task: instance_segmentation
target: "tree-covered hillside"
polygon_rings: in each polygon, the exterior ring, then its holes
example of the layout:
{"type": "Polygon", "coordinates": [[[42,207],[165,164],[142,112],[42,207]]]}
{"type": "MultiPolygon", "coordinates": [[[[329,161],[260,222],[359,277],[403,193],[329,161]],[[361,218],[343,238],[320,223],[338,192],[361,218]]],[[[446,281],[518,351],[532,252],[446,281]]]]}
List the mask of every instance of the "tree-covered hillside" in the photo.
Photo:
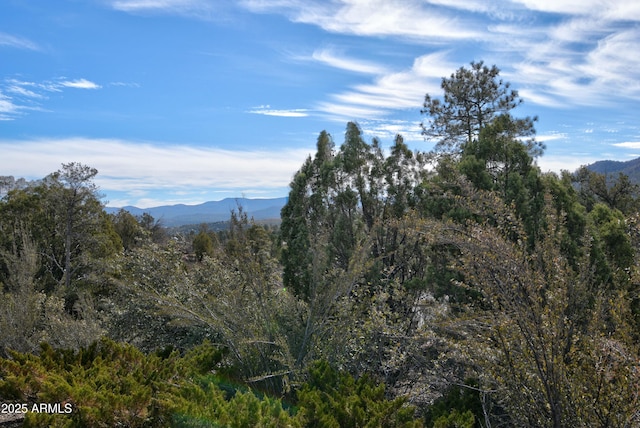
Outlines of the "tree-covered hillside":
{"type": "Polygon", "coordinates": [[[411,150],[399,134],[386,150],[377,138],[367,142],[357,123],[348,123],[340,145],[324,130],[317,138],[317,149],[293,176],[280,227],[255,224],[242,209],[232,213],[228,230],[214,231],[203,225],[196,231],[169,235],[150,215],[135,216],[125,210],[106,215],[93,180],[97,170],[72,162],[36,184],[11,191],[0,201],[0,403],[27,407],[26,426],[236,426],[383,427],[406,426],[449,427],[640,427],[640,271],[640,218],[636,188],[622,177],[612,186],[597,172],[541,173],[535,162],[545,149],[535,138],[535,118],[513,116],[522,99],[499,75],[499,70],[477,62],[461,68],[442,81],[443,95],[426,94],[423,112],[424,137],[437,143],[433,152],[411,150]],[[33,404],[59,404],[60,414],[33,412],[33,404]]]}
{"type": "Polygon", "coordinates": [[[640,185],[640,158],[636,158],[628,161],[619,161],[605,160],[596,162],[585,167],[589,170],[612,178],[610,181],[614,181],[621,173],[628,177],[631,182],[637,185],[640,185]]]}
{"type": "Polygon", "coordinates": [[[152,207],[143,209],[131,206],[119,208],[108,207],[104,209],[109,213],[117,213],[121,208],[136,216],[140,216],[146,213],[161,221],[166,227],[177,227],[202,223],[209,223],[220,222],[228,220],[231,211],[241,208],[256,220],[274,221],[278,219],[282,207],[286,202],[286,197],[280,198],[259,199],[237,198],[227,198],[220,201],[211,201],[195,205],[187,205],[181,204],[152,207]]]}

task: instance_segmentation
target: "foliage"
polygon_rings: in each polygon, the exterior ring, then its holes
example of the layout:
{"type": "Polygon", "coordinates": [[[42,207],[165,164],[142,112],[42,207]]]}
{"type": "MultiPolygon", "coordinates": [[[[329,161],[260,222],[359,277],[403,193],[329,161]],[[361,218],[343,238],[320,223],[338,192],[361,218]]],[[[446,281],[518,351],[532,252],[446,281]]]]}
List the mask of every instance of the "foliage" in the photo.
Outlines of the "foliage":
{"type": "Polygon", "coordinates": [[[425,425],[437,428],[450,428],[448,427],[472,428],[481,426],[480,421],[484,420],[484,417],[481,399],[481,392],[478,388],[478,381],[470,379],[463,385],[453,385],[445,392],[443,396],[434,401],[433,405],[429,409],[425,418],[425,425]]]}
{"type": "Polygon", "coordinates": [[[378,141],[374,139],[372,144],[365,143],[357,123],[348,123],[345,135],[345,141],[335,153],[332,138],[324,132],[319,135],[316,157],[307,159],[292,181],[289,199],[282,211],[281,237],[284,247],[281,258],[284,268],[284,284],[305,300],[310,301],[310,287],[318,287],[319,277],[334,269],[347,271],[351,260],[367,240],[374,258],[380,257],[385,252],[392,252],[395,238],[394,231],[385,228],[385,221],[401,217],[416,204],[412,189],[423,179],[425,162],[422,155],[409,150],[400,136],[396,137],[389,156],[385,158],[378,141]],[[318,265],[320,257],[325,265],[318,265]]]}
{"type": "Polygon", "coordinates": [[[156,343],[150,347],[160,348],[175,343],[171,333],[175,328],[184,328],[191,332],[195,328],[203,329],[205,336],[220,342],[230,350],[230,355],[243,380],[277,393],[286,388],[287,377],[293,366],[290,345],[297,332],[290,329],[297,314],[295,300],[282,286],[278,264],[270,255],[271,241],[262,227],[250,224],[245,215],[235,219],[232,233],[224,248],[219,249],[214,258],[204,255],[200,263],[192,264],[184,259],[182,249],[175,244],[162,248],[155,245],[145,246],[133,250],[120,267],[121,275],[118,281],[125,296],[122,325],[132,327],[127,320],[136,322],[137,335],[143,335],[156,343]],[[136,320],[137,313],[145,317],[136,320]],[[132,298],[136,304],[128,305],[132,298]]]}
{"type": "Polygon", "coordinates": [[[620,172],[617,178],[591,171],[583,166],[576,171],[573,177],[573,180],[579,188],[579,194],[582,202],[589,212],[593,208],[596,203],[600,202],[605,204],[610,208],[619,210],[624,213],[628,214],[638,209],[637,200],[639,189],[638,185],[631,182],[628,176],[620,172]]]}
{"type": "Polygon", "coordinates": [[[307,426],[314,426],[342,428],[357,427],[418,427],[422,424],[413,418],[414,409],[405,406],[405,400],[401,398],[389,401],[384,398],[384,385],[375,385],[368,377],[364,376],[357,380],[350,376],[339,372],[331,368],[327,362],[317,362],[310,369],[309,381],[297,393],[299,401],[300,412],[306,419],[307,426]]]}
{"type": "MultiPolygon", "coordinates": [[[[510,89],[510,84],[499,78],[499,70],[497,66],[488,67],[481,62],[471,62],[469,69],[461,67],[448,78],[443,78],[441,85],[444,93],[443,100],[437,99],[426,93],[422,114],[429,116],[429,122],[421,124],[424,137],[437,140],[436,150],[445,150],[457,153],[465,143],[472,143],[478,139],[482,130],[494,120],[497,116],[507,114],[522,102],[516,90],[510,89]]],[[[533,130],[533,123],[537,118],[527,118],[512,121],[516,135],[529,136],[533,130]]]]}
{"type": "Polygon", "coordinates": [[[175,352],[163,358],[156,355],[145,355],[131,346],[118,344],[109,340],[103,340],[77,352],[54,349],[44,344],[39,357],[27,354],[12,353],[12,358],[0,360],[0,396],[5,400],[72,404],[72,413],[52,414],[27,412],[25,426],[129,426],[133,427],[188,426],[222,426],[239,427],[252,426],[277,427],[300,426],[299,422],[282,408],[280,401],[265,397],[261,399],[249,391],[236,393],[231,399],[226,399],[226,393],[217,386],[221,381],[207,373],[224,373],[221,351],[209,344],[203,344],[181,357],[175,352]]]}
{"type": "Polygon", "coordinates": [[[66,311],[64,299],[54,294],[49,295],[38,289],[36,280],[40,258],[34,241],[25,230],[17,232],[11,252],[0,249],[0,257],[4,261],[7,275],[4,290],[0,290],[0,330],[3,334],[0,338],[0,356],[5,355],[9,349],[25,352],[37,352],[40,343],[46,341],[56,346],[74,348],[88,345],[105,332],[100,324],[100,318],[94,309],[94,305],[86,295],[75,307],[78,311],[82,308],[82,316],[75,316],[66,311]]]}
{"type": "Polygon", "coordinates": [[[534,253],[530,255],[518,244],[504,239],[505,225],[498,225],[498,229],[484,225],[470,225],[458,238],[452,237],[461,249],[460,266],[468,286],[481,290],[491,310],[483,312],[470,312],[471,318],[454,321],[468,331],[467,345],[475,363],[484,368],[490,377],[485,380],[487,389],[497,389],[496,401],[506,408],[515,425],[540,426],[591,426],[598,424],[621,426],[627,421],[637,403],[637,379],[634,359],[637,352],[634,344],[629,341],[629,309],[619,291],[608,293],[604,291],[595,292],[589,287],[592,282],[587,253],[579,264],[580,270],[573,270],[564,255],[559,252],[558,232],[548,229],[534,253]],[[612,358],[610,347],[614,347],[624,363],[606,363],[606,368],[598,365],[612,358]],[[601,386],[595,392],[592,387],[594,383],[601,386]],[[592,364],[582,364],[588,359],[592,364]]]}
{"type": "Polygon", "coordinates": [[[516,120],[505,114],[496,117],[482,129],[477,140],[473,140],[464,144],[460,164],[460,169],[479,190],[491,190],[499,194],[506,204],[513,204],[516,212],[525,224],[525,230],[532,245],[543,227],[540,223],[541,211],[544,205],[542,185],[538,170],[533,164],[535,157],[541,154],[543,147],[532,139],[523,143],[520,138],[526,135],[532,135],[535,130],[521,130],[516,120]]]}
{"type": "Polygon", "coordinates": [[[471,411],[466,411],[462,413],[456,409],[453,409],[449,414],[440,416],[434,423],[434,428],[473,428],[475,425],[475,417],[471,411]]]}
{"type": "MultiPolygon", "coordinates": [[[[41,340],[49,340],[62,346],[76,346],[80,344],[74,339],[84,336],[80,342],[86,344],[98,338],[102,332],[96,300],[98,290],[105,281],[105,265],[119,253],[122,243],[108,216],[104,213],[97,187],[92,181],[97,173],[95,169],[76,163],[63,164],[60,170],[25,188],[12,190],[0,203],[0,282],[7,284],[20,284],[21,297],[29,309],[24,316],[30,318],[26,324],[36,329],[26,337],[41,335],[41,340]],[[24,251],[26,241],[32,241],[35,252],[24,251]],[[60,330],[52,337],[43,331],[48,328],[60,330]],[[86,334],[75,334],[78,330],[86,334]],[[46,326],[42,325],[40,317],[46,326]]],[[[7,306],[18,298],[17,289],[8,288],[7,306]]]]}
{"type": "Polygon", "coordinates": [[[366,305],[376,301],[387,307],[384,314],[394,318],[391,307],[379,299],[385,295],[385,284],[392,282],[395,276],[412,276],[409,271],[421,260],[413,254],[405,254],[398,244],[407,236],[400,232],[396,220],[406,215],[416,203],[413,190],[424,176],[424,160],[422,155],[409,150],[399,135],[396,139],[389,156],[385,157],[378,141],[374,139],[371,144],[365,142],[358,124],[348,123],[344,142],[336,152],[331,137],[323,131],[318,138],[317,152],[314,158],[309,157],[293,180],[288,201],[282,211],[281,239],[283,248],[281,255],[284,286],[305,303],[303,339],[297,349],[296,366],[301,367],[308,361],[323,358],[347,364],[361,365],[379,341],[372,339],[365,347],[355,345],[361,335],[374,324],[363,321],[371,320],[375,311],[366,305]]]}
{"type": "Polygon", "coordinates": [[[140,427],[202,427],[206,426],[237,427],[367,426],[412,427],[422,426],[412,418],[414,411],[400,398],[390,401],[385,398],[383,385],[376,385],[365,377],[358,380],[332,370],[325,362],[313,365],[309,382],[300,389],[296,412],[285,409],[281,401],[239,386],[229,388],[226,379],[227,369],[223,363],[225,351],[209,343],[198,346],[182,356],[175,352],[162,356],[154,354],[146,355],[130,346],[104,339],[78,351],[56,350],[44,344],[39,357],[13,352],[10,359],[0,359],[0,397],[7,402],[14,401],[30,404],[40,402],[60,403],[61,409],[72,409],[54,414],[27,412],[24,426],[37,427],[123,426],[140,427]]]}
{"type": "Polygon", "coordinates": [[[62,168],[48,177],[50,183],[45,195],[50,222],[48,226],[56,238],[60,240],[62,248],[59,254],[51,253],[47,255],[58,271],[67,294],[75,293],[77,280],[85,274],[84,269],[91,261],[86,255],[94,255],[98,257],[113,254],[121,244],[116,234],[110,230],[110,223],[104,221],[104,214],[102,205],[99,201],[98,189],[92,180],[97,174],[97,170],[88,166],[73,162],[66,164],[62,164],[62,168]],[[102,230],[101,234],[95,233],[96,230],[102,230]]]}
{"type": "Polygon", "coordinates": [[[111,216],[111,221],[116,232],[119,236],[122,242],[124,250],[128,251],[139,245],[150,238],[152,232],[147,228],[145,226],[142,218],[138,219],[127,211],[121,208],[119,211],[111,216]]]}
{"type": "Polygon", "coordinates": [[[205,255],[210,257],[214,257],[214,241],[215,235],[212,236],[208,231],[206,225],[201,226],[199,233],[194,237],[192,245],[197,261],[201,262],[205,255]]]}

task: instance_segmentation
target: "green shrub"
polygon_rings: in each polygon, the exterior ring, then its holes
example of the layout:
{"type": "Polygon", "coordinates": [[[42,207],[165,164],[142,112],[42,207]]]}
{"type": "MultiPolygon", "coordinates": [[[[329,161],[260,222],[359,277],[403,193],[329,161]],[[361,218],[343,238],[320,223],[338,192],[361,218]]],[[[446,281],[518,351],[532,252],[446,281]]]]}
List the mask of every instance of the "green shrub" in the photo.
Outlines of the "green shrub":
{"type": "Polygon", "coordinates": [[[310,379],[298,392],[298,407],[307,427],[334,427],[338,428],[361,427],[417,427],[422,426],[421,422],[414,419],[414,408],[406,406],[404,398],[397,398],[393,400],[386,400],[384,393],[384,384],[377,385],[368,377],[364,376],[356,380],[350,375],[341,373],[330,367],[327,362],[316,362],[310,370],[310,379]]]}
{"type": "Polygon", "coordinates": [[[0,359],[0,400],[13,402],[58,404],[63,411],[70,404],[70,413],[61,412],[57,414],[28,412],[24,421],[26,427],[107,427],[116,426],[139,427],[262,427],[266,428],[303,427],[416,427],[422,424],[414,419],[414,408],[405,405],[405,399],[386,400],[384,393],[384,384],[377,385],[365,376],[357,380],[333,369],[325,362],[316,363],[311,367],[309,382],[298,391],[297,413],[285,409],[279,399],[257,394],[245,386],[232,383],[231,370],[223,364],[226,352],[207,342],[181,356],[176,352],[146,355],[133,346],[104,340],[77,351],[57,350],[42,344],[40,356],[13,352],[10,359],[0,359]]]}

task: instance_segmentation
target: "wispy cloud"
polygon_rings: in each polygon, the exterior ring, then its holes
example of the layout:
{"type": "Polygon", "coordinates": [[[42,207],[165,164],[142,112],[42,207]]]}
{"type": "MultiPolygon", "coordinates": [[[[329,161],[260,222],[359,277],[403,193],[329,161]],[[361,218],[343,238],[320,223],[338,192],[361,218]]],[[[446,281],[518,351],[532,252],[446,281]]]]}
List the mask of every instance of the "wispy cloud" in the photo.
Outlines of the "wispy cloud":
{"type": "Polygon", "coordinates": [[[557,14],[557,19],[535,22],[524,32],[521,26],[506,23],[492,26],[490,30],[497,34],[502,34],[503,44],[497,40],[490,46],[498,51],[503,50],[511,57],[521,58],[508,71],[511,82],[523,84],[529,100],[547,106],[592,106],[611,105],[619,100],[640,100],[640,60],[637,56],[628,54],[640,50],[640,6],[628,6],[626,2],[603,2],[598,0],[580,1],[538,1],[520,0],[522,4],[531,10],[557,14]]]}
{"type": "Polygon", "coordinates": [[[204,8],[207,3],[206,1],[194,0],[116,0],[112,2],[112,7],[118,10],[130,12],[130,11],[147,10],[187,10],[204,8]]]}
{"type": "Polygon", "coordinates": [[[46,93],[59,92],[65,88],[86,89],[100,89],[101,85],[84,78],[74,79],[62,78],[38,82],[20,80],[13,78],[9,78],[0,84],[6,91],[19,95],[35,98],[42,98],[46,93]]]}
{"type": "Polygon", "coordinates": [[[377,138],[385,144],[392,144],[396,135],[401,134],[405,142],[411,142],[416,143],[423,150],[427,150],[432,147],[425,147],[424,139],[419,121],[393,120],[369,120],[358,122],[362,127],[366,135],[377,138]]]}
{"type": "Polygon", "coordinates": [[[555,0],[513,0],[514,3],[520,3],[528,9],[533,11],[573,15],[598,15],[608,19],[640,19],[640,7],[637,2],[617,1],[587,0],[565,0],[561,1],[555,0]]]}
{"type": "Polygon", "coordinates": [[[156,13],[178,15],[190,18],[205,20],[219,20],[223,16],[222,9],[224,2],[219,1],[201,0],[110,0],[112,8],[124,12],[141,14],[156,13]]]}
{"type": "Polygon", "coordinates": [[[631,149],[640,149],[640,141],[631,141],[627,142],[623,142],[611,144],[614,146],[622,148],[631,149]]]}
{"type": "Polygon", "coordinates": [[[32,50],[36,50],[36,51],[40,49],[38,45],[30,40],[22,37],[0,32],[0,46],[6,46],[21,49],[32,50]]]}
{"type": "Polygon", "coordinates": [[[237,151],[206,147],[181,146],[177,145],[171,146],[153,143],[142,143],[123,140],[76,138],[67,139],[0,140],[0,170],[5,175],[25,176],[32,179],[40,178],[59,169],[62,162],[77,161],[97,168],[99,172],[96,182],[105,193],[121,192],[118,204],[146,205],[142,198],[155,189],[182,195],[181,201],[203,202],[209,199],[212,191],[228,191],[237,196],[260,188],[263,192],[276,191],[283,197],[292,177],[312,149],[284,149],[276,151],[237,151]]]}
{"type": "Polygon", "coordinates": [[[416,109],[416,114],[423,102],[425,93],[439,91],[441,77],[450,73],[456,66],[447,60],[447,52],[438,52],[416,58],[410,68],[400,71],[388,72],[373,79],[370,83],[355,85],[348,90],[330,95],[330,100],[318,104],[317,109],[326,115],[339,121],[373,119],[382,117],[399,109],[416,109]]]}
{"type": "Polygon", "coordinates": [[[428,2],[434,5],[437,5],[452,8],[465,11],[482,12],[488,12],[492,10],[496,7],[498,2],[488,2],[484,0],[432,0],[428,2]]]}
{"type": "MultiPolygon", "coordinates": [[[[629,100],[640,100],[640,57],[629,53],[640,51],[640,3],[628,1],[576,0],[499,0],[490,2],[478,0],[408,0],[400,3],[383,0],[336,0],[331,2],[307,0],[242,0],[241,5],[256,13],[280,13],[293,21],[317,26],[329,32],[352,35],[401,38],[415,44],[425,44],[439,47],[461,42],[478,46],[477,51],[486,55],[485,59],[504,66],[503,73],[531,102],[545,106],[562,107],[573,105],[601,105],[619,97],[629,100]],[[541,17],[540,12],[553,15],[541,17]]],[[[375,64],[362,63],[326,48],[315,50],[314,58],[331,66],[358,72],[378,74],[375,64]]],[[[354,99],[370,93],[364,86],[338,95],[354,99]]],[[[351,107],[366,110],[379,100],[373,96],[351,107]]],[[[382,79],[371,84],[371,88],[385,83],[382,79]]],[[[332,108],[337,99],[324,103],[332,108]]],[[[430,64],[441,69],[442,62],[430,64]]],[[[442,77],[454,70],[448,69],[442,77]]]]}
{"type": "Polygon", "coordinates": [[[554,132],[556,133],[551,133],[540,135],[538,135],[535,137],[537,141],[544,142],[554,141],[561,140],[565,140],[569,137],[566,133],[554,132]]]}
{"type": "Polygon", "coordinates": [[[77,79],[75,80],[64,80],[58,83],[61,86],[70,88],[83,89],[97,89],[101,88],[101,86],[93,82],[86,79],[77,79]]]}
{"type": "Polygon", "coordinates": [[[43,105],[52,94],[62,92],[65,88],[91,90],[100,89],[101,85],[83,78],[70,80],[65,78],[61,78],[39,82],[32,82],[10,78],[0,82],[0,120],[15,120],[26,111],[43,110],[43,105]]]}
{"type": "Polygon", "coordinates": [[[371,74],[382,74],[387,72],[387,68],[383,66],[370,61],[360,60],[348,57],[340,53],[334,48],[329,47],[327,48],[317,49],[312,55],[312,59],[332,67],[358,73],[371,74]]]}
{"type": "Polygon", "coordinates": [[[286,117],[305,117],[309,115],[308,110],[306,109],[272,109],[268,104],[263,106],[259,106],[248,111],[247,112],[252,114],[256,114],[269,116],[286,117]]]}
{"type": "Polygon", "coordinates": [[[0,120],[13,120],[20,110],[20,106],[16,105],[10,97],[4,95],[0,91],[0,120]]]}
{"type": "MultiPolygon", "coordinates": [[[[392,70],[385,64],[350,56],[338,47],[319,47],[312,53],[311,59],[331,67],[376,77],[374,81],[351,86],[318,102],[318,107],[329,111],[332,116],[373,113],[376,118],[390,109],[415,107],[416,94],[424,95],[440,77],[448,75],[462,64],[451,64],[448,58],[460,57],[460,49],[467,49],[471,46],[488,61],[503,66],[503,76],[512,82],[529,102],[547,107],[588,106],[602,105],[620,97],[629,100],[640,100],[640,57],[629,53],[640,51],[640,3],[628,1],[574,0],[498,0],[489,2],[481,0],[407,0],[400,2],[384,0],[239,0],[238,5],[254,13],[274,13],[283,15],[293,22],[308,24],[336,34],[398,39],[414,45],[427,45],[437,50],[430,52],[429,64],[420,64],[426,56],[417,57],[413,69],[404,71],[392,70]],[[425,70],[436,70],[427,76],[419,75],[425,70]]],[[[195,16],[210,13],[214,3],[203,0],[110,0],[113,7],[127,12],[144,11],[157,11],[195,16]]],[[[302,113],[285,109],[252,113],[300,117],[302,113]]]]}
{"type": "Polygon", "coordinates": [[[110,86],[121,87],[139,88],[140,86],[140,84],[135,82],[113,82],[109,83],[110,86]]]}
{"type": "Polygon", "coordinates": [[[327,31],[344,34],[353,34],[363,36],[389,36],[407,38],[419,43],[427,43],[445,40],[461,40],[481,36],[483,32],[472,22],[461,18],[454,14],[423,1],[407,0],[400,4],[386,0],[343,0],[328,2],[320,0],[244,0],[240,3],[251,11],[261,13],[283,13],[294,21],[318,26],[327,31]]]}
{"type": "Polygon", "coordinates": [[[36,92],[33,87],[35,86],[33,83],[20,81],[13,79],[9,79],[7,82],[6,91],[15,95],[16,96],[22,96],[22,97],[39,99],[44,98],[43,94],[36,92]]]}
{"type": "Polygon", "coordinates": [[[324,101],[317,103],[316,110],[323,116],[332,121],[343,123],[347,121],[359,121],[365,118],[373,120],[374,119],[380,119],[388,114],[388,110],[382,108],[372,107],[366,107],[361,105],[357,105],[353,103],[341,102],[324,101]]]}

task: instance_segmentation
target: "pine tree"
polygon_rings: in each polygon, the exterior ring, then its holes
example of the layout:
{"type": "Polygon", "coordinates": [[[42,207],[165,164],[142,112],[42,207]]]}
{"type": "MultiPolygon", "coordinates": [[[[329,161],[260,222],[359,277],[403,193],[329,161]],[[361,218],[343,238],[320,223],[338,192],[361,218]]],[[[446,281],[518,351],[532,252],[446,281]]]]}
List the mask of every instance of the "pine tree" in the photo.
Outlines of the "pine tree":
{"type": "MultiPolygon", "coordinates": [[[[479,138],[482,130],[501,114],[506,114],[523,102],[517,91],[510,88],[510,84],[499,78],[499,70],[497,66],[488,67],[481,62],[471,62],[471,68],[461,67],[448,78],[443,78],[441,85],[444,93],[443,99],[433,98],[430,94],[426,94],[424,104],[421,113],[428,116],[428,121],[422,123],[423,135],[429,140],[436,140],[436,151],[443,151],[458,154],[465,143],[471,143],[479,138]]],[[[518,135],[528,135],[533,128],[533,122],[538,119],[526,117],[515,121],[518,129],[518,135]]]]}

